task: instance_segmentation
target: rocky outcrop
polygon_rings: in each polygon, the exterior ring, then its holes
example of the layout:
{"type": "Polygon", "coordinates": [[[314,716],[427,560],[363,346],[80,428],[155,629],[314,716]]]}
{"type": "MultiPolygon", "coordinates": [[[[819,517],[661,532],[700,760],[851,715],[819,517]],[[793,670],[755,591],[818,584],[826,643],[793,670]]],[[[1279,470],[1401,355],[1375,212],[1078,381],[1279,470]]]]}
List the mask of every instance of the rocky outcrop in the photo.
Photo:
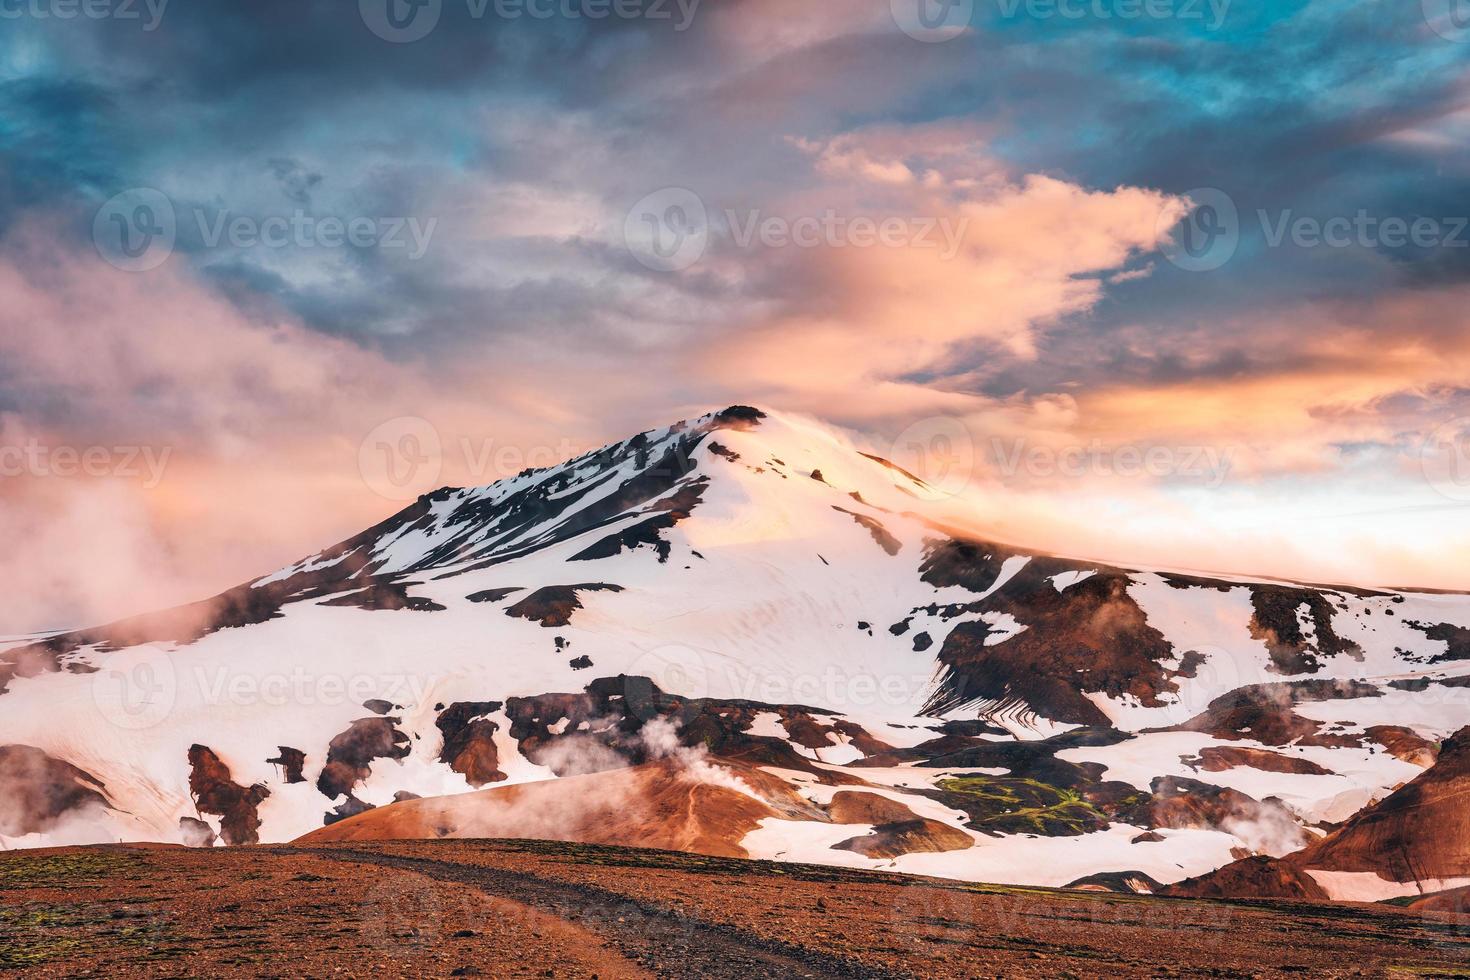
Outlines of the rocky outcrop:
{"type": "Polygon", "coordinates": [[[395,717],[373,717],[355,720],[348,729],[333,738],[329,744],[326,762],[316,784],[319,791],[330,800],[344,795],[351,796],[354,788],[371,774],[371,764],[378,759],[404,759],[411,751],[409,737],[395,727],[401,720],[395,717]]]}
{"type": "Polygon", "coordinates": [[[1379,725],[1366,728],[1366,735],[1372,740],[1383,746],[1390,754],[1404,762],[1424,768],[1432,767],[1439,756],[1439,744],[1421,736],[1411,729],[1401,726],[1379,725]]]}
{"type": "Polygon", "coordinates": [[[1470,877],[1470,757],[1470,726],[1444,741],[1435,765],[1384,799],[1358,813],[1330,835],[1306,848],[1296,859],[1302,867],[1347,872],[1372,872],[1391,882],[1410,882],[1470,877]]]}
{"type": "Polygon", "coordinates": [[[1289,756],[1267,750],[1245,747],[1209,746],[1201,749],[1197,758],[1185,762],[1195,768],[1209,772],[1223,772],[1239,767],[1253,768],[1261,771],[1315,775],[1332,775],[1331,771],[1305,758],[1289,756]]]}
{"type": "Polygon", "coordinates": [[[1205,875],[1184,880],[1162,888],[1159,892],[1167,896],[1222,899],[1245,898],[1272,898],[1326,900],[1329,895],[1310,875],[1289,861],[1263,856],[1250,856],[1205,875]]]}
{"type": "MultiPolygon", "coordinates": [[[[1175,651],[1127,591],[1131,581],[1124,572],[1045,557],[1033,557],[993,593],[952,612],[1005,614],[1021,627],[998,641],[995,627],[982,618],[970,619],[952,628],[937,655],[943,668],[939,687],[925,707],[926,713],[937,714],[978,704],[1023,706],[1033,713],[1062,722],[1096,726],[1108,725],[1108,718],[1087,695],[1100,694],[1115,698],[1131,697],[1147,707],[1163,706],[1162,696],[1178,692],[1175,676],[1193,677],[1199,658],[1193,651],[1175,651]],[[1056,574],[1081,570],[1096,572],[1061,592],[1051,582],[1056,574]]],[[[1006,561],[1017,556],[1011,549],[984,543],[952,540],[932,545],[921,569],[922,580],[937,587],[958,586],[983,594],[996,586],[1006,561]]]]}
{"type": "Polygon", "coordinates": [[[84,813],[88,809],[109,807],[103,783],[79,768],[52,757],[40,749],[25,745],[0,745],[0,835],[15,837],[48,831],[66,816],[84,813]]]}
{"type": "Polygon", "coordinates": [[[503,781],[509,777],[499,769],[499,756],[493,737],[500,727],[485,716],[501,709],[502,702],[455,702],[440,713],[435,723],[445,739],[438,758],[465,777],[472,787],[479,788],[491,783],[503,781]]]}
{"type": "Polygon", "coordinates": [[[973,838],[959,830],[935,820],[919,817],[903,803],[872,793],[845,790],[835,794],[827,810],[834,824],[871,824],[872,832],[866,835],[850,838],[833,845],[833,849],[852,851],[871,858],[895,858],[909,853],[930,852],[944,852],[967,849],[974,845],[973,838]]]}
{"type": "Polygon", "coordinates": [[[220,816],[220,837],[227,844],[233,845],[258,843],[261,822],[257,808],[271,793],[261,784],[243,786],[234,782],[229,767],[208,747],[196,744],[189,749],[188,756],[190,767],[189,787],[198,813],[220,816]]]}
{"type": "Polygon", "coordinates": [[[550,586],[537,589],[524,598],[505,609],[506,615],[538,622],[543,627],[549,628],[564,627],[570,623],[573,613],[583,607],[578,593],[586,592],[622,592],[622,586],[601,583],[587,583],[578,585],[550,586]]]}

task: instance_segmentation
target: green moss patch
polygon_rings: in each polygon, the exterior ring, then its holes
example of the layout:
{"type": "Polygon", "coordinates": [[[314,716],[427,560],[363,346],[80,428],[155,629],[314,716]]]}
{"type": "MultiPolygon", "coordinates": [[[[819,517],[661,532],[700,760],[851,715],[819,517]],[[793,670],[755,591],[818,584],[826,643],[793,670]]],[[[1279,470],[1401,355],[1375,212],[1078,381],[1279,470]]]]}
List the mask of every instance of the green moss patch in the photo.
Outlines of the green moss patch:
{"type": "Polygon", "coordinates": [[[982,775],[969,775],[940,780],[936,785],[944,797],[944,802],[969,814],[971,827],[982,832],[1006,834],[1034,834],[1042,836],[1075,836],[1106,828],[1109,824],[1104,814],[1074,790],[1056,787],[1033,779],[982,775]]]}

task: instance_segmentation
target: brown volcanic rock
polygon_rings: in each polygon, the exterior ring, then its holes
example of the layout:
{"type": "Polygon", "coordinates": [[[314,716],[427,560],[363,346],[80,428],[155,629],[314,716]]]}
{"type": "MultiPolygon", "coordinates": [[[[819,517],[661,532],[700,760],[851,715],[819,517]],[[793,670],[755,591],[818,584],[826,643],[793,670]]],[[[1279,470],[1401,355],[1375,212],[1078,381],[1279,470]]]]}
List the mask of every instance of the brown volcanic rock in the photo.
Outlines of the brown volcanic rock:
{"type": "Polygon", "coordinates": [[[1470,877],[1470,770],[1470,727],[1447,739],[1434,766],[1381,801],[1362,810],[1334,832],[1281,859],[1247,858],[1203,876],[1173,885],[1169,893],[1202,897],[1263,897],[1326,898],[1329,894],[1307,874],[1312,870],[1373,873],[1386,881],[1405,883],[1470,877]]]}
{"type": "Polygon", "coordinates": [[[1383,693],[1377,686],[1359,681],[1313,680],[1250,685],[1238,688],[1211,701],[1204,712],[1168,730],[1198,732],[1229,740],[1251,739],[1268,745],[1283,746],[1293,743],[1304,745],[1336,747],[1356,747],[1362,744],[1359,736],[1324,733],[1324,723],[1305,718],[1294,711],[1295,706],[1302,703],[1377,697],[1383,693]]]}
{"type": "Polygon", "coordinates": [[[583,608],[578,593],[600,591],[619,592],[623,591],[621,586],[602,583],[585,583],[575,585],[549,586],[538,589],[504,610],[506,615],[538,622],[545,628],[556,628],[568,625],[574,612],[583,608]]]}
{"type": "MultiPolygon", "coordinates": [[[[1058,721],[1091,726],[1108,726],[1107,716],[1085,695],[1132,696],[1145,706],[1162,706],[1160,696],[1176,692],[1175,676],[1193,676],[1198,659],[1193,651],[1176,652],[1127,591],[1132,580],[1120,570],[1037,556],[993,594],[950,612],[998,612],[1010,615],[1025,629],[999,642],[990,642],[994,629],[982,620],[970,620],[953,627],[937,655],[944,668],[939,688],[924,709],[932,715],[980,703],[1023,704],[1033,712],[1058,721]],[[1050,580],[1057,573],[1085,568],[1096,573],[1060,593],[1050,580]],[[1178,660],[1178,669],[1163,666],[1178,660]]],[[[957,585],[982,594],[995,585],[1010,549],[987,543],[952,540],[931,545],[921,569],[921,580],[937,587],[957,585]]]]}
{"type": "Polygon", "coordinates": [[[1166,896],[1204,898],[1279,898],[1325,900],[1329,898],[1327,892],[1310,876],[1290,861],[1262,856],[1252,856],[1237,861],[1202,876],[1184,880],[1162,888],[1158,893],[1166,896]]]}
{"type": "Polygon", "coordinates": [[[220,837],[228,844],[253,844],[258,842],[261,822],[257,807],[271,794],[265,786],[258,784],[247,787],[234,783],[230,770],[210,748],[195,743],[189,750],[188,757],[191,768],[189,786],[198,812],[221,816],[220,837]]]}
{"type": "Polygon", "coordinates": [[[1273,798],[1261,801],[1239,791],[1180,777],[1158,777],[1152,783],[1153,797],[1151,815],[1154,827],[1172,829],[1222,829],[1228,832],[1232,823],[1259,824],[1265,822],[1280,828],[1297,828],[1296,821],[1288,810],[1273,798]]]}
{"type": "Polygon", "coordinates": [[[873,793],[846,790],[836,793],[828,807],[828,812],[832,821],[839,824],[883,824],[917,820],[917,816],[903,803],[873,793]]]}
{"type": "Polygon", "coordinates": [[[919,817],[903,803],[874,793],[844,790],[835,794],[828,808],[832,821],[839,824],[867,824],[873,827],[871,834],[851,838],[833,845],[831,849],[852,851],[871,858],[895,858],[909,853],[963,850],[973,846],[974,840],[968,835],[939,821],[919,817]]]}
{"type": "Polygon", "coordinates": [[[1412,730],[1401,726],[1380,725],[1367,728],[1366,733],[1370,739],[1379,743],[1391,754],[1402,761],[1424,768],[1428,768],[1434,765],[1439,755],[1438,743],[1425,739],[1412,730]]]}
{"type": "Polygon", "coordinates": [[[738,842],[765,818],[791,815],[793,807],[811,808],[776,778],[742,766],[711,762],[707,771],[693,771],[669,759],[648,765],[486,790],[475,793],[400,802],[359,814],[306,835],[299,843],[427,838],[488,838],[552,840],[645,847],[731,857],[745,856],[738,842]],[[731,787],[737,778],[764,796],[771,793],[777,806],[731,787]]]}
{"type": "Polygon", "coordinates": [[[1273,772],[1318,775],[1333,775],[1331,771],[1304,758],[1288,756],[1266,750],[1246,747],[1232,747],[1210,746],[1202,749],[1194,763],[1198,768],[1211,772],[1221,772],[1240,767],[1244,767],[1273,772]]]}
{"type": "Polygon", "coordinates": [[[494,742],[494,735],[499,728],[495,723],[483,717],[502,708],[502,702],[456,702],[440,713],[435,723],[445,738],[439,758],[455,771],[464,775],[469,783],[476,788],[508,778],[499,768],[498,751],[494,742]]]}
{"type": "Polygon", "coordinates": [[[1470,885],[1433,893],[1403,904],[1403,907],[1420,912],[1430,912],[1443,913],[1459,917],[1462,922],[1470,923],[1470,885]]]}
{"type": "Polygon", "coordinates": [[[1254,614],[1249,625],[1252,637],[1265,643],[1272,662],[1268,669],[1275,673],[1287,675],[1318,672],[1323,665],[1321,659],[1346,654],[1361,662],[1364,653],[1357,643],[1339,638],[1333,627],[1333,607],[1321,593],[1313,590],[1274,585],[1255,585],[1250,588],[1254,614]],[[1298,613],[1304,606],[1313,624],[1313,636],[1309,638],[1302,631],[1298,613]]]}
{"type": "Polygon", "coordinates": [[[44,832],[52,827],[65,815],[94,807],[108,808],[109,804],[102,792],[106,787],[93,776],[34,747],[23,745],[0,746],[0,834],[15,836],[44,832]]]}
{"type": "Polygon", "coordinates": [[[917,818],[912,820],[876,825],[871,834],[842,841],[832,846],[833,850],[848,850],[873,859],[894,858],[912,853],[957,851],[975,846],[973,838],[955,828],[927,818],[917,818]]]}
{"type": "Polygon", "coordinates": [[[1335,871],[1372,872],[1389,881],[1403,882],[1470,877],[1470,726],[1444,741],[1436,764],[1384,799],[1352,816],[1342,827],[1293,856],[1303,867],[1335,871]]]}
{"type": "Polygon", "coordinates": [[[766,765],[806,772],[825,784],[865,784],[864,780],[851,774],[818,767],[783,738],[750,735],[749,730],[760,712],[776,712],[795,742],[814,748],[836,746],[832,733],[843,733],[862,751],[890,750],[859,727],[818,709],[799,705],[774,705],[751,701],[686,698],[665,693],[648,678],[622,675],[594,680],[580,693],[556,693],[506,700],[511,735],[528,758],[564,776],[646,762],[650,757],[641,732],[647,723],[658,719],[672,726],[681,746],[702,748],[714,756],[751,765],[766,765]]]}
{"type": "Polygon", "coordinates": [[[348,729],[333,738],[329,745],[326,764],[317,781],[318,789],[330,799],[348,793],[371,773],[371,763],[378,758],[402,759],[410,753],[409,737],[395,727],[400,719],[392,717],[374,717],[355,720],[348,729]]]}

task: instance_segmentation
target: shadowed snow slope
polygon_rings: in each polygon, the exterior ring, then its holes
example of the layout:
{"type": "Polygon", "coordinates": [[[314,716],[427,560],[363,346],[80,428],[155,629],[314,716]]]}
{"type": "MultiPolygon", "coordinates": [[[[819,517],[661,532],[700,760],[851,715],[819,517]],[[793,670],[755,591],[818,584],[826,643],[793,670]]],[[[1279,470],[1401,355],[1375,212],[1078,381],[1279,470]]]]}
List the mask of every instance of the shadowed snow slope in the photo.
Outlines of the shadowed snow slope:
{"type": "Polygon", "coordinates": [[[1470,691],[1470,601],[1464,596],[1202,577],[1067,559],[954,535],[958,503],[819,423],[735,406],[484,487],[438,490],[356,537],[209,600],[112,624],[7,644],[0,652],[0,749],[50,762],[26,770],[26,799],[75,801],[76,811],[10,815],[5,846],[37,846],[61,839],[268,842],[357,828],[583,837],[545,821],[512,827],[505,800],[589,803],[586,834],[604,825],[671,846],[970,878],[1052,884],[1127,871],[1167,883],[1215,869],[1244,854],[1282,855],[1414,778],[1465,717],[1470,691]],[[894,820],[843,824],[826,810],[844,787],[894,802],[894,820]],[[606,800],[646,794],[658,819],[614,821],[606,800]]]}

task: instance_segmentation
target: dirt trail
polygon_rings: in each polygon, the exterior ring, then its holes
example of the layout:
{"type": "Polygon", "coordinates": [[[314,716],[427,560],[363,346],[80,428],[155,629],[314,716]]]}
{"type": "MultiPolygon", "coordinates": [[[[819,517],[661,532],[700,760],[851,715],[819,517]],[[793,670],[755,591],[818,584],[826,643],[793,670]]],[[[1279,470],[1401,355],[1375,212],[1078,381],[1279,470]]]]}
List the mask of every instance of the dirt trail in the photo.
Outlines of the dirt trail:
{"type": "Polygon", "coordinates": [[[593,886],[553,881],[529,873],[416,857],[406,857],[346,849],[280,848],[271,851],[282,856],[307,855],[355,864],[367,864],[414,872],[436,880],[473,886],[495,897],[520,903],[557,916],[597,934],[634,964],[667,978],[701,978],[721,976],[757,976],[774,980],[789,978],[880,978],[902,976],[890,970],[879,972],[837,957],[766,940],[723,924],[714,923],[593,886]]]}

